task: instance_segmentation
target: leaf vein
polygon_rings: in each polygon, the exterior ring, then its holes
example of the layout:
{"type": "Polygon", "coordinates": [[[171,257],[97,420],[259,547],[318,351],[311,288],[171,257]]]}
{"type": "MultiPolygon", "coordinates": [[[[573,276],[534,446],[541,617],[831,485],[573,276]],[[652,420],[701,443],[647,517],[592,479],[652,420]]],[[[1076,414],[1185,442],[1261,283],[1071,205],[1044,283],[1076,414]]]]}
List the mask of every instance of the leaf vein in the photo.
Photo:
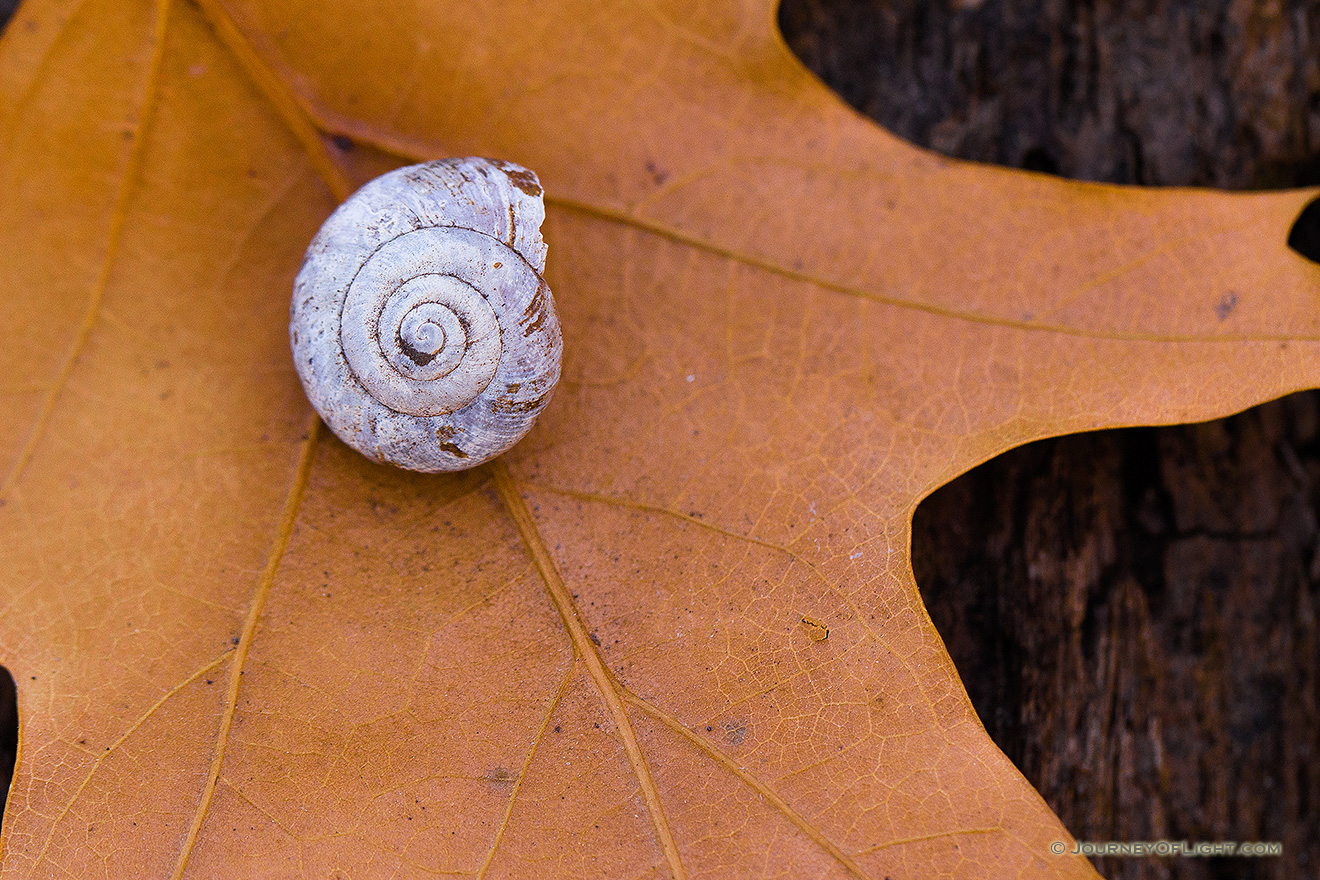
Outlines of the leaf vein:
{"type": "Polygon", "coordinates": [[[863,870],[836,844],[802,815],[797,812],[771,788],[744,769],[728,755],[696,734],[675,718],[627,689],[622,688],[623,697],[630,703],[655,718],[671,730],[678,734],[759,794],[795,826],[829,854],[850,874],[859,880],[870,880],[863,870]]]}
{"type": "Polygon", "coordinates": [[[82,321],[54,380],[49,387],[28,437],[0,485],[0,499],[7,498],[25,471],[44,435],[57,403],[63,392],[99,318],[102,303],[112,270],[117,261],[119,248],[126,221],[128,206],[145,159],[146,145],[155,114],[163,67],[165,45],[172,0],[158,0],[153,50],[129,158],[119,185],[107,238],[105,254],[82,321]]]}
{"type": "Polygon", "coordinates": [[[225,705],[218,732],[212,762],[193,818],[183,843],[177,863],[171,877],[176,880],[182,877],[208,810],[217,784],[236,710],[244,665],[255,635],[259,619],[271,590],[276,572],[287,548],[309,479],[315,447],[320,433],[320,420],[314,414],[310,417],[306,438],[303,442],[293,481],[286,499],[279,526],[264,569],[259,579],[239,641],[234,650],[234,660],[231,666],[225,705]]]}
{"type": "Polygon", "coordinates": [[[952,829],[928,834],[898,839],[875,845],[860,852],[859,855],[869,854],[890,847],[922,842],[944,838],[976,834],[987,834],[1004,833],[1004,829],[995,827],[952,829]]]}
{"type": "Polygon", "coordinates": [[[657,788],[620,696],[621,688],[606,667],[577,611],[571,595],[550,554],[504,462],[497,458],[489,467],[498,493],[535,563],[550,599],[562,619],[577,653],[584,661],[596,687],[612,716],[640,787],[658,839],[675,880],[686,880],[686,871],[679,856],[677,845],[662,808],[657,788]]]}
{"type": "Polygon", "coordinates": [[[207,672],[216,667],[235,652],[230,649],[203,665],[168,690],[125,729],[123,733],[101,752],[93,762],[83,779],[58,814],[54,817],[44,842],[33,864],[40,865],[48,850],[59,824],[72,808],[107,758],[114,754],[127,739],[144,724],[170,699],[207,672]]]}
{"type": "Polygon", "coordinates": [[[353,188],[326,148],[321,131],[313,122],[297,99],[279,78],[264,62],[256,50],[225,11],[217,0],[193,0],[208,21],[218,37],[260,92],[265,95],[297,141],[303,148],[314,168],[340,203],[349,197],[353,188]]]}
{"type": "Polygon", "coordinates": [[[577,662],[570,663],[564,679],[555,694],[542,722],[533,739],[511,793],[503,816],[493,838],[490,849],[477,875],[477,880],[483,880],[493,861],[507,829],[520,790],[534,756],[544,738],[552,718],[577,671],[577,662]]]}

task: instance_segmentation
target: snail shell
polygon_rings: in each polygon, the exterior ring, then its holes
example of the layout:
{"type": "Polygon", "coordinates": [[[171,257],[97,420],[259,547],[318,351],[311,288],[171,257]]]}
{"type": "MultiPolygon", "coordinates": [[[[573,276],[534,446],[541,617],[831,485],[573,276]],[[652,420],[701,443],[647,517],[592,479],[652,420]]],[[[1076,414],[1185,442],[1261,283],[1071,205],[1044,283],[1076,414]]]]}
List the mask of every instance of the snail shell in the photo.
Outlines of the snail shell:
{"type": "Polygon", "coordinates": [[[307,396],[324,421],[345,443],[374,459],[425,472],[453,471],[475,466],[503,452],[523,436],[547,404],[560,374],[562,339],[551,293],[542,276],[547,249],[538,230],[545,215],[540,184],[533,172],[514,164],[478,158],[445,159],[398,169],[367,183],[329,217],[309,246],[294,286],[289,329],[295,364],[307,396]]]}

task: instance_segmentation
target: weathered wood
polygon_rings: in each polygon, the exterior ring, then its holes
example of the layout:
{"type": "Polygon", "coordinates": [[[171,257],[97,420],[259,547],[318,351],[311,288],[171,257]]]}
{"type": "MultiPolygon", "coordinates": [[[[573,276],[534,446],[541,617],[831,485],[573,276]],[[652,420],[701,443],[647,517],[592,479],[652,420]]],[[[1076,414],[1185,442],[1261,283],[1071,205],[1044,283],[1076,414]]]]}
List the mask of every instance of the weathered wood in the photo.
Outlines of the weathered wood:
{"type": "Polygon", "coordinates": [[[905,138],[961,158],[1059,173],[1072,178],[1152,185],[1208,185],[1231,188],[1293,186],[1320,181],[1320,3],[1282,0],[808,0],[784,0],[779,19],[791,46],[807,64],[854,106],[905,138]]]}
{"type": "MultiPolygon", "coordinates": [[[[1320,610],[1320,395],[1305,392],[1222,421],[1199,425],[1104,432],[1043,441],[1002,455],[935,493],[916,512],[913,563],[923,594],[989,732],[1080,840],[1282,841],[1285,855],[1277,859],[1102,859],[1096,865],[1112,880],[1320,877],[1320,650],[1316,620],[1320,610]]],[[[1120,183],[1278,186],[1320,183],[1320,3],[1151,0],[1143,2],[787,0],[779,18],[788,40],[806,64],[854,105],[905,138],[959,157],[1120,183]]]]}
{"type": "Polygon", "coordinates": [[[1316,793],[1320,791],[1317,698],[1317,490],[1320,486],[1320,446],[1316,438],[1317,396],[1305,393],[1205,425],[1104,432],[1045,441],[1007,453],[940,490],[919,508],[914,531],[914,566],[930,611],[952,652],[987,729],[1080,840],[1281,840],[1285,860],[1111,860],[1099,863],[1107,877],[1297,877],[1315,861],[1316,793]]]}

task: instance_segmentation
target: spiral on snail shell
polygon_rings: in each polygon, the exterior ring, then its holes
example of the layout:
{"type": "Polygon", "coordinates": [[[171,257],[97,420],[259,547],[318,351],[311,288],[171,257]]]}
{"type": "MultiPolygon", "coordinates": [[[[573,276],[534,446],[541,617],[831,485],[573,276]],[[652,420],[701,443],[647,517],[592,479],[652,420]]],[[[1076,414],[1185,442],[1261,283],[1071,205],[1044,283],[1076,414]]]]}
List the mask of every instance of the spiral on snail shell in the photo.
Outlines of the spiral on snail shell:
{"type": "Polygon", "coordinates": [[[290,337],[296,367],[307,396],[327,425],[347,444],[374,459],[425,472],[453,471],[475,466],[503,452],[523,436],[547,404],[560,374],[562,338],[550,291],[542,277],[547,249],[538,230],[545,214],[539,181],[531,171],[508,162],[458,157],[397,169],[364,185],[328,218],[309,246],[295,282],[290,312],[290,337]]]}

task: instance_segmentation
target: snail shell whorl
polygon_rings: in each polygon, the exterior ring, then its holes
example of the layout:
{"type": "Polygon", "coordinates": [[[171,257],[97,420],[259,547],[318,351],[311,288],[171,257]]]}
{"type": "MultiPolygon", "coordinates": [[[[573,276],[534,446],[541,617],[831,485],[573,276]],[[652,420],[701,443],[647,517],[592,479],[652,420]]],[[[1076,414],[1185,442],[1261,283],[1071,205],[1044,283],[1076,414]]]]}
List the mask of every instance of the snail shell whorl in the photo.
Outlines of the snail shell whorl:
{"type": "Polygon", "coordinates": [[[471,467],[499,454],[521,439],[546,405],[559,377],[562,341],[551,294],[542,277],[547,249],[538,231],[545,214],[539,182],[532,172],[511,163],[465,157],[400,168],[366,184],[331,215],[311,243],[294,285],[289,328],[295,363],[307,396],[330,428],[345,442],[372,458],[424,472],[450,471],[471,467]]]}

